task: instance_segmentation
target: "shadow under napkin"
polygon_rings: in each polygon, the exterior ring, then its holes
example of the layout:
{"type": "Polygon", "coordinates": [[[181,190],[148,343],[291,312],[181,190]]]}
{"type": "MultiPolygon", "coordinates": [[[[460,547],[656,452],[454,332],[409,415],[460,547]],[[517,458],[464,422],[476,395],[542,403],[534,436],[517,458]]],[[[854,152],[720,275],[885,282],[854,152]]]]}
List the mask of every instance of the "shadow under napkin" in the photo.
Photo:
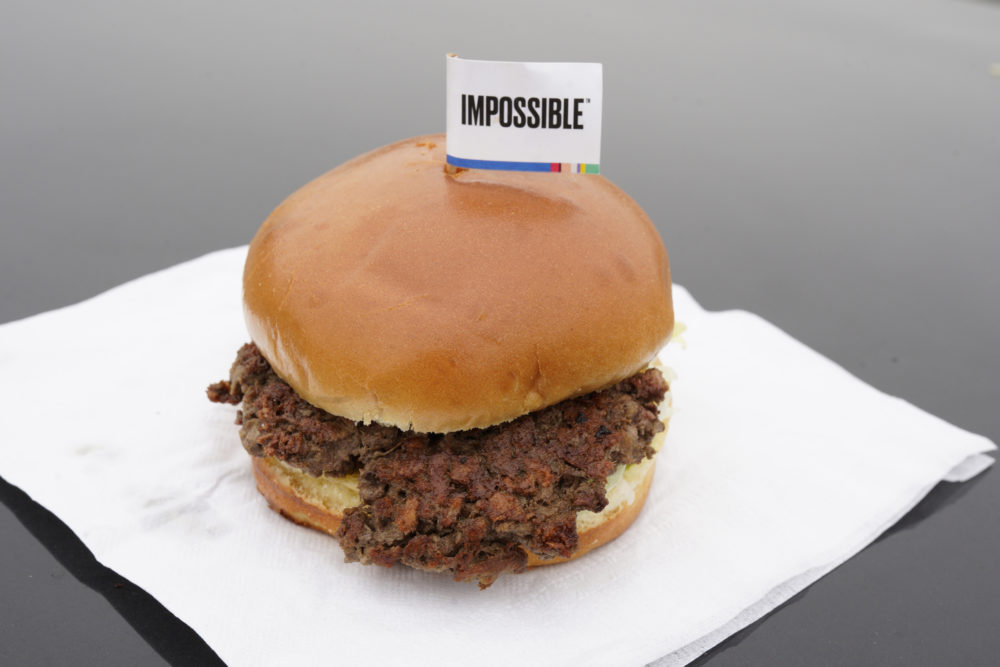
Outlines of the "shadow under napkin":
{"type": "MultiPolygon", "coordinates": [[[[910,511],[873,541],[866,549],[883,541],[898,533],[910,530],[941,510],[953,504],[991,475],[993,466],[965,482],[940,482],[910,511]]],[[[714,646],[689,664],[689,667],[702,667],[713,663],[715,659],[728,650],[737,646],[751,635],[756,629],[769,621],[774,613],[794,604],[803,598],[812,590],[812,586],[808,586],[771,612],[714,646]]]]}
{"type": "MultiPolygon", "coordinates": [[[[53,514],[30,498],[27,494],[0,477],[0,501],[9,508],[17,519],[74,578],[106,599],[111,605],[148,644],[158,654],[169,663],[179,665],[224,665],[222,661],[203,639],[144,590],[97,561],[91,552],[75,534],[53,514]]],[[[109,655],[116,655],[115,647],[109,647],[109,655]]]]}

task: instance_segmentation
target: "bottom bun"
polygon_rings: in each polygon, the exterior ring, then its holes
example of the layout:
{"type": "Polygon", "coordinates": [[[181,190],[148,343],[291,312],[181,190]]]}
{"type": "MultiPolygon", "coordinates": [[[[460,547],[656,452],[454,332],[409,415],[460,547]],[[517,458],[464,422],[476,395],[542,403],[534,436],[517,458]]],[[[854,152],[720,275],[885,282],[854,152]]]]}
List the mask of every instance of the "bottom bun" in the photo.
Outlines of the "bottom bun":
{"type": "MultiPolygon", "coordinates": [[[[271,508],[296,523],[319,530],[335,536],[346,509],[360,504],[357,475],[341,477],[314,477],[274,458],[253,457],[252,462],[258,490],[266,499],[271,508]]],[[[607,492],[609,503],[601,513],[583,511],[577,515],[577,529],[579,536],[579,548],[568,558],[559,557],[544,560],[529,551],[527,565],[531,567],[569,561],[615,539],[629,527],[639,514],[646,500],[654,473],[655,463],[653,459],[645,459],[639,463],[621,468],[610,478],[607,492]]]]}

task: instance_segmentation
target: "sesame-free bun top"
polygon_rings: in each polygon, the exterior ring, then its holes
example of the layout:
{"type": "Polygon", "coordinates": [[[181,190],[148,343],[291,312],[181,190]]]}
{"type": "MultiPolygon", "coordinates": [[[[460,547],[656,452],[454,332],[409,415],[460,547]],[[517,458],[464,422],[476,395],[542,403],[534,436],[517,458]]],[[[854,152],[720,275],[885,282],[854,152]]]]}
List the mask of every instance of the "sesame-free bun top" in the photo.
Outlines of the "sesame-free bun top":
{"type": "Polygon", "coordinates": [[[648,217],[632,199],[602,176],[451,169],[446,166],[443,134],[406,139],[359,156],[302,187],[271,213],[251,242],[244,272],[244,309],[250,335],[274,369],[302,398],[332,414],[427,432],[446,432],[498,424],[574,396],[602,388],[642,370],[668,340],[673,325],[669,267],[663,244],[648,217]]]}

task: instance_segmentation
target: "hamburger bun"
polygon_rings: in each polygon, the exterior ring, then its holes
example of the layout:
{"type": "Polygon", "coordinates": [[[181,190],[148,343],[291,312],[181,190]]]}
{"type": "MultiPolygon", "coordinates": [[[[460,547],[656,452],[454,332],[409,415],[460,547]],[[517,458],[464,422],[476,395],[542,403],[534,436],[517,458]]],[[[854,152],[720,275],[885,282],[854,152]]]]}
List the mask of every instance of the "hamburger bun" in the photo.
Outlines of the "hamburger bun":
{"type": "Polygon", "coordinates": [[[243,279],[244,312],[252,342],[239,350],[228,380],[209,387],[210,400],[243,404],[241,439],[251,456],[258,488],[272,508],[293,521],[337,536],[348,561],[452,572],[456,580],[476,580],[487,588],[499,574],[576,558],[620,535],[637,517],[649,492],[670,386],[660,372],[647,369],[674,329],[668,258],[654,225],[633,200],[603,177],[455,169],[446,165],[443,135],[430,135],[397,142],[348,161],[295,192],[269,216],[250,243],[243,279]]]}
{"type": "Polygon", "coordinates": [[[397,142],[351,160],[299,189],[270,215],[251,242],[244,274],[244,311],[251,337],[278,375],[309,403],[350,420],[436,433],[490,426],[611,385],[645,368],[670,337],[673,322],[668,259],[656,230],[639,205],[600,175],[577,176],[454,169],[445,166],[444,135],[430,135],[397,142]]]}

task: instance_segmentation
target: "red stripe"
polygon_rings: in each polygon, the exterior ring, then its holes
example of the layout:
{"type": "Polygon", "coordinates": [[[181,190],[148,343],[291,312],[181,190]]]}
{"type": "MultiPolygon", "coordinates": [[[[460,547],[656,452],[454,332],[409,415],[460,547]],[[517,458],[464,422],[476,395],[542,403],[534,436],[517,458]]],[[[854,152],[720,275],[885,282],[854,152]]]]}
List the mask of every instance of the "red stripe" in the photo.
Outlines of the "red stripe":
{"type": "Polygon", "coordinates": [[[551,172],[560,172],[561,170],[561,163],[551,163],[550,168],[551,172]]]}

